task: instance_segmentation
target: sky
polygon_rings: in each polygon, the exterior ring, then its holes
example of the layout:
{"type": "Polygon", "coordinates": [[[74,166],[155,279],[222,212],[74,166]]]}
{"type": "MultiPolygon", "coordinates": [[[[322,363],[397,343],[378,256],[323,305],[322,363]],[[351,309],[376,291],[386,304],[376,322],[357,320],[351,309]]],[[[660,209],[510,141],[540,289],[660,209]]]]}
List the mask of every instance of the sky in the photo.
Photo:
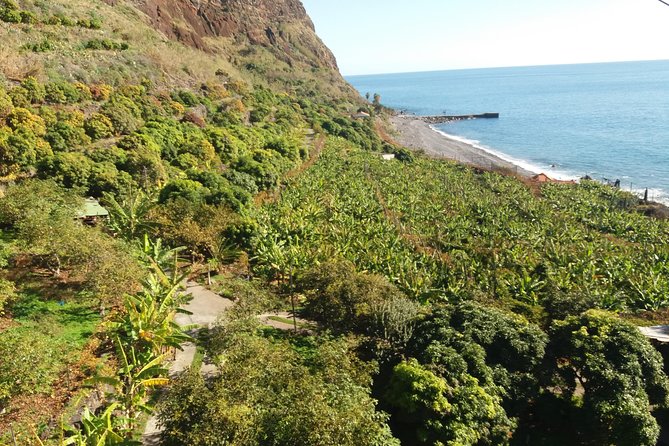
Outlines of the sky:
{"type": "Polygon", "coordinates": [[[669,7],[656,0],[349,0],[302,0],[316,27],[317,33],[334,53],[343,75],[391,73],[474,68],[643,60],[669,59],[669,7]]]}

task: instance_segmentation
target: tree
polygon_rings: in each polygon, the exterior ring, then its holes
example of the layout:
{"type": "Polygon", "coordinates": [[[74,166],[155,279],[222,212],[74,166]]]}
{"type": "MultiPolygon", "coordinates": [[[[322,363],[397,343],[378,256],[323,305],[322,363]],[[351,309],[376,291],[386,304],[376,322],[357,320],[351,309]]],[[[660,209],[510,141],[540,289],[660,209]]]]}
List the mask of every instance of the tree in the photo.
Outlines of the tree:
{"type": "MultiPolygon", "coordinates": [[[[353,264],[346,261],[335,261],[322,264],[307,272],[300,281],[302,291],[307,295],[307,302],[305,306],[305,314],[312,319],[320,322],[324,326],[337,332],[345,332],[353,330],[360,333],[381,334],[386,329],[388,335],[396,335],[395,330],[403,330],[399,327],[391,328],[387,305],[393,301],[405,299],[401,292],[384,278],[380,276],[356,272],[353,264]]],[[[416,314],[415,309],[411,313],[416,314]]]]}
{"type": "Polygon", "coordinates": [[[369,395],[369,366],[354,358],[343,341],[325,341],[310,349],[308,357],[300,357],[291,345],[283,341],[270,340],[256,335],[252,332],[235,330],[222,334],[227,338],[217,340],[223,347],[218,357],[225,359],[218,363],[220,374],[206,382],[195,369],[178,379],[159,409],[159,419],[164,427],[162,445],[171,446],[187,444],[191,446],[220,446],[233,444],[240,446],[287,446],[292,445],[317,446],[398,446],[386,423],[386,415],[375,410],[375,402],[369,395]],[[257,362],[262,357],[262,366],[257,362]]]}
{"type": "Polygon", "coordinates": [[[669,381],[663,370],[662,357],[636,327],[609,313],[597,310],[589,310],[578,316],[573,316],[553,324],[550,333],[550,342],[547,349],[548,379],[547,385],[564,398],[580,400],[585,432],[590,444],[642,445],[655,445],[659,434],[658,424],[651,414],[651,406],[666,407],[669,393],[669,381]]]}
{"type": "Polygon", "coordinates": [[[442,377],[414,359],[400,363],[395,367],[385,396],[388,404],[397,409],[393,417],[393,421],[404,428],[405,434],[403,439],[407,444],[430,445],[497,445],[508,444],[512,425],[501,406],[499,397],[492,395],[481,386],[477,379],[465,373],[460,374],[449,379],[442,377]]]}

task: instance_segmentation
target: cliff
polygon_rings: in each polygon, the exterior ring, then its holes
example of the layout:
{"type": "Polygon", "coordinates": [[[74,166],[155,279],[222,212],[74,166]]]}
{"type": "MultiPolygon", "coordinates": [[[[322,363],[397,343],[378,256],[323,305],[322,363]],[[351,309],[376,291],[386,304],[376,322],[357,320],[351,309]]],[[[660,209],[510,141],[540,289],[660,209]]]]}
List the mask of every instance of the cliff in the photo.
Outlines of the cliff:
{"type": "Polygon", "coordinates": [[[316,35],[313,24],[299,0],[184,0],[132,0],[132,3],[149,17],[153,26],[169,38],[201,50],[213,51],[212,45],[207,43],[207,38],[221,37],[247,41],[251,44],[277,48],[291,61],[299,60],[315,67],[322,67],[338,70],[335,57],[316,35]]]}

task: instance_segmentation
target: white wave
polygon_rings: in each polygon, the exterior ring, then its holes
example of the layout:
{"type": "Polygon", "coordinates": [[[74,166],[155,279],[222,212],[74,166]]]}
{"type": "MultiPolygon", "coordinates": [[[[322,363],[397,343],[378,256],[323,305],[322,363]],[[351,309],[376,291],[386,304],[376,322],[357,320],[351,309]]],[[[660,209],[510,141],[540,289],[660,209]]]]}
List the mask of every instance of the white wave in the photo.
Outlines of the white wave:
{"type": "Polygon", "coordinates": [[[537,165],[525,160],[515,158],[503,153],[483,145],[479,141],[469,139],[455,135],[449,134],[433,126],[430,126],[431,129],[445,137],[471,146],[476,149],[480,150],[496,157],[502,160],[517,166],[529,172],[536,174],[543,173],[555,179],[565,181],[577,181],[582,177],[574,173],[560,170],[548,165],[544,166],[537,165]]]}
{"type": "MultiPolygon", "coordinates": [[[[549,165],[541,166],[525,160],[515,158],[481,144],[479,140],[474,140],[447,133],[433,126],[429,126],[432,130],[449,139],[466,144],[476,149],[480,150],[519,167],[529,172],[536,174],[543,173],[555,179],[563,181],[579,181],[582,176],[574,172],[564,171],[549,165]]],[[[669,191],[658,188],[648,188],[648,194],[649,200],[669,206],[669,191]]],[[[643,199],[646,188],[642,189],[633,189],[630,191],[643,199]]],[[[598,172],[592,172],[586,173],[596,180],[598,172]]],[[[631,177],[623,175],[622,179],[626,180],[631,177]]],[[[621,189],[625,190],[624,185],[621,189]]]]}
{"type": "MultiPolygon", "coordinates": [[[[663,204],[669,206],[669,193],[663,189],[655,188],[648,188],[648,197],[649,201],[663,204]]],[[[644,188],[642,189],[634,189],[630,191],[641,198],[644,198],[646,189],[644,188]]]]}

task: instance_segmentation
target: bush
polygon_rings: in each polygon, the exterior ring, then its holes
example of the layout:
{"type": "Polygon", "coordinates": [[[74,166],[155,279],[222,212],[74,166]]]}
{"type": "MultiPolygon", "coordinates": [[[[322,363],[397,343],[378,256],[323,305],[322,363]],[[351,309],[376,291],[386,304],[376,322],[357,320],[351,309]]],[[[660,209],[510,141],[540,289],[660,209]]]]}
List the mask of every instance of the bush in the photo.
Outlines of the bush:
{"type": "Polygon", "coordinates": [[[81,19],[77,20],[77,26],[88,29],[92,29],[97,30],[101,28],[102,24],[102,23],[101,19],[97,18],[92,18],[88,19],[81,19]]]}
{"type": "Polygon", "coordinates": [[[69,122],[60,120],[54,126],[50,127],[45,137],[45,138],[50,144],[52,149],[56,151],[72,151],[76,148],[90,143],[90,139],[83,127],[76,126],[69,122]]]}
{"type": "MultiPolygon", "coordinates": [[[[3,316],[5,306],[13,300],[16,296],[16,291],[14,283],[10,281],[4,279],[0,279],[0,316],[3,316]]],[[[0,389],[0,393],[2,392],[0,389]]]]}
{"type": "Polygon", "coordinates": [[[126,50],[130,47],[126,42],[116,42],[109,39],[93,39],[88,41],[84,45],[84,49],[99,50],[126,50]]]}
{"type": "Polygon", "coordinates": [[[21,23],[22,18],[20,11],[11,9],[0,9],[0,20],[9,23],[21,23]]]}
{"type": "Polygon", "coordinates": [[[46,102],[53,104],[71,104],[76,103],[82,100],[82,92],[69,82],[52,82],[45,85],[46,94],[46,102]]]}
{"type": "Polygon", "coordinates": [[[25,45],[25,48],[32,51],[37,53],[50,51],[54,49],[55,47],[53,43],[49,39],[45,38],[39,42],[25,45]]]}
{"type": "Polygon", "coordinates": [[[20,12],[21,22],[21,23],[28,24],[34,24],[38,23],[38,19],[36,15],[29,11],[25,11],[25,10],[20,12]]]}
{"type": "Polygon", "coordinates": [[[95,84],[90,87],[91,92],[93,100],[98,101],[105,101],[109,99],[113,90],[112,86],[105,84],[95,84]]]}
{"type": "Polygon", "coordinates": [[[79,91],[80,100],[91,100],[92,98],[92,93],[90,88],[85,84],[81,82],[74,82],[73,85],[74,88],[79,91]]]}
{"type": "Polygon", "coordinates": [[[254,180],[260,189],[270,189],[276,185],[280,176],[273,166],[261,163],[249,156],[244,156],[234,163],[232,167],[236,170],[247,174],[254,178],[254,180]]]}
{"type": "Polygon", "coordinates": [[[46,128],[44,120],[40,116],[33,114],[30,110],[23,108],[16,108],[7,116],[7,122],[10,128],[17,130],[21,128],[33,133],[37,136],[44,136],[46,133],[46,128]]]}
{"type": "Polygon", "coordinates": [[[29,94],[28,94],[27,90],[22,87],[18,86],[11,89],[8,93],[12,100],[14,107],[18,107],[27,108],[30,106],[29,94]]]}
{"type": "Polygon", "coordinates": [[[227,179],[230,183],[239,187],[244,190],[253,195],[257,194],[259,190],[258,186],[252,176],[246,173],[237,171],[232,169],[228,169],[223,173],[223,177],[227,179]]]}
{"type": "Polygon", "coordinates": [[[143,123],[141,116],[141,109],[130,99],[124,96],[118,95],[114,95],[102,108],[101,113],[107,117],[113,124],[116,135],[126,135],[135,131],[141,127],[143,123]]]}
{"type": "Polygon", "coordinates": [[[7,117],[12,111],[13,107],[12,99],[5,90],[0,87],[0,121],[7,117]]]}
{"type": "Polygon", "coordinates": [[[26,169],[35,164],[37,157],[37,153],[35,149],[37,145],[37,139],[34,134],[24,129],[20,129],[14,132],[0,131],[0,175],[10,175],[26,169]]]}
{"type": "Polygon", "coordinates": [[[0,407],[3,401],[17,395],[31,395],[50,391],[51,385],[57,377],[60,365],[56,358],[60,357],[54,347],[50,337],[28,329],[11,329],[0,332],[0,357],[13,359],[0,361],[0,407]]]}
{"type": "Polygon", "coordinates": [[[380,334],[385,327],[383,321],[378,319],[383,317],[384,312],[390,311],[390,308],[384,308],[382,303],[405,299],[401,292],[384,278],[380,276],[358,273],[352,263],[340,261],[325,263],[309,271],[300,281],[300,287],[307,297],[307,302],[305,306],[305,313],[308,317],[320,322],[326,327],[337,332],[346,332],[352,330],[365,333],[371,330],[380,334]]]}
{"type": "Polygon", "coordinates": [[[202,184],[196,181],[185,179],[170,181],[161,191],[159,197],[159,202],[164,203],[172,199],[182,198],[191,203],[203,203],[205,196],[209,194],[209,190],[205,188],[202,184]]]}
{"type": "Polygon", "coordinates": [[[85,121],[84,126],[87,135],[94,140],[98,140],[111,137],[114,133],[114,126],[111,120],[107,116],[97,113],[95,113],[85,121]]]}
{"type": "Polygon", "coordinates": [[[41,167],[40,176],[56,180],[57,182],[67,188],[80,187],[88,188],[88,182],[93,170],[93,163],[89,158],[82,154],[77,152],[59,152],[48,158],[41,163],[41,167]]]}

